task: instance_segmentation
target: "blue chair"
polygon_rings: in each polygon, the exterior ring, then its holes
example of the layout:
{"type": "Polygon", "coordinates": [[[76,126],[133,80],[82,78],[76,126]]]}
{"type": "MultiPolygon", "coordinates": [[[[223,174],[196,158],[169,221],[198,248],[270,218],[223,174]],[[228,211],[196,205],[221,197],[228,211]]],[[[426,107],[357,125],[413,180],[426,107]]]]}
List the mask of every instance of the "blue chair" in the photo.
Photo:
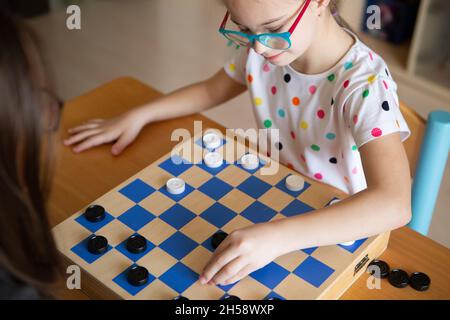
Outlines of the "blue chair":
{"type": "Polygon", "coordinates": [[[408,146],[408,140],[405,144],[412,171],[415,172],[412,191],[412,219],[409,226],[416,231],[424,235],[428,234],[429,229],[435,207],[446,165],[450,148],[450,113],[445,111],[435,111],[429,114],[427,123],[416,113],[404,106],[401,106],[402,112],[412,132],[414,131],[408,146]],[[421,150],[417,150],[421,144],[421,150]],[[419,143],[422,138],[423,142],[419,143]]]}

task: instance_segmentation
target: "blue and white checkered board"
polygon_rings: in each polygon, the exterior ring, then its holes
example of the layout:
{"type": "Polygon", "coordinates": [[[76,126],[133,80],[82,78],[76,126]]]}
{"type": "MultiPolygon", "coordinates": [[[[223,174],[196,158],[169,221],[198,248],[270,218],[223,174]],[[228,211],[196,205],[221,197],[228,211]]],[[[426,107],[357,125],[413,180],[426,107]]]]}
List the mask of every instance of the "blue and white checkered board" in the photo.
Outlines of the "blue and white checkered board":
{"type": "MultiPolygon", "coordinates": [[[[212,254],[211,238],[219,229],[229,233],[236,229],[250,225],[305,213],[329,204],[335,197],[335,192],[306,178],[304,190],[292,192],[285,188],[285,178],[294,172],[281,165],[277,174],[268,176],[261,175],[260,167],[250,172],[241,167],[236,160],[242,155],[235,155],[232,162],[216,169],[210,169],[201,163],[195,164],[178,157],[168,155],[151,165],[92,203],[102,205],[106,210],[106,219],[97,223],[88,222],[80,211],[56,227],[54,231],[58,247],[63,254],[120,298],[129,299],[171,299],[179,295],[194,299],[220,299],[227,294],[238,296],[242,299],[262,299],[273,297],[284,299],[316,299],[321,297],[327,289],[336,284],[348,266],[357,263],[376,237],[357,241],[353,246],[347,247],[340,245],[299,250],[281,257],[237,283],[226,286],[202,286],[196,280],[212,254]],[[150,272],[149,281],[144,286],[136,287],[126,283],[126,272],[133,265],[145,266],[150,272]],[[93,234],[102,235],[109,240],[109,249],[105,254],[93,255],[86,250],[86,239],[93,234]],[[148,240],[147,250],[139,255],[126,251],[125,240],[133,234],[140,234],[148,240]],[[165,188],[165,182],[172,177],[181,177],[186,183],[186,192],[176,196],[169,194],[165,188]]],[[[205,152],[200,139],[196,139],[192,146],[195,152],[205,152]]],[[[347,288],[353,278],[342,284],[347,288]]]]}

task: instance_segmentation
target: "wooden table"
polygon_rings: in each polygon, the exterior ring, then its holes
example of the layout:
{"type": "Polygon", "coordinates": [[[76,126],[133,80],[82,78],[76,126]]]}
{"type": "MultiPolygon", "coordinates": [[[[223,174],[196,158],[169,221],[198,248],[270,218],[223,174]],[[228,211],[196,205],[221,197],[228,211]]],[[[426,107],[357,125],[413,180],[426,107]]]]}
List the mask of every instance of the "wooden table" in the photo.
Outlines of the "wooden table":
{"type": "MultiPolygon", "coordinates": [[[[110,151],[111,145],[104,146],[76,155],[68,148],[63,147],[61,140],[66,136],[67,129],[89,119],[113,117],[129,109],[160,96],[158,92],[132,78],[120,78],[90,92],[67,103],[63,112],[60,135],[58,139],[58,164],[56,168],[54,183],[49,205],[50,219],[52,227],[61,222],[87,204],[93,201],[129,177],[170,151],[176,142],[170,142],[170,133],[177,128],[185,128],[193,132],[193,121],[198,120],[203,121],[203,128],[212,127],[224,130],[222,126],[199,114],[191,116],[153,124],[146,127],[135,142],[119,157],[113,157],[110,151]]],[[[366,285],[368,275],[364,275],[343,295],[342,299],[450,299],[450,250],[408,228],[408,226],[392,232],[389,246],[381,258],[390,264],[391,268],[401,268],[408,272],[419,271],[427,273],[432,279],[431,289],[426,292],[418,292],[409,287],[402,289],[393,288],[386,280],[382,280],[382,290],[369,290],[366,285]]],[[[88,299],[80,290],[65,290],[57,293],[57,297],[63,299],[88,299]]]]}

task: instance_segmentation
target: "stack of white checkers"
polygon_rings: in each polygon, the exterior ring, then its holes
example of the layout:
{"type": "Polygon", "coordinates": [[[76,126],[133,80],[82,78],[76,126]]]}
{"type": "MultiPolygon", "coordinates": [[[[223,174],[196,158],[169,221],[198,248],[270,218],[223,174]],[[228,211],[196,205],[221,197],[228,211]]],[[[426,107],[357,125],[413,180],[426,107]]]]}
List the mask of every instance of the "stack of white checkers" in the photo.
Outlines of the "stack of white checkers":
{"type": "Polygon", "coordinates": [[[204,157],[204,162],[207,167],[212,168],[219,168],[223,163],[223,157],[220,153],[216,152],[207,152],[204,157]]]}
{"type": "Polygon", "coordinates": [[[217,134],[213,132],[208,132],[210,133],[205,133],[205,135],[203,137],[203,143],[206,148],[211,150],[216,149],[220,147],[222,142],[222,138],[217,134]]]}
{"type": "MultiPolygon", "coordinates": [[[[206,149],[210,150],[214,150],[220,147],[222,143],[222,138],[219,134],[212,132],[206,132],[203,137],[203,144],[206,149]]],[[[207,167],[212,168],[219,168],[223,163],[223,157],[220,153],[216,152],[207,152],[204,156],[204,162],[207,167]]]]}

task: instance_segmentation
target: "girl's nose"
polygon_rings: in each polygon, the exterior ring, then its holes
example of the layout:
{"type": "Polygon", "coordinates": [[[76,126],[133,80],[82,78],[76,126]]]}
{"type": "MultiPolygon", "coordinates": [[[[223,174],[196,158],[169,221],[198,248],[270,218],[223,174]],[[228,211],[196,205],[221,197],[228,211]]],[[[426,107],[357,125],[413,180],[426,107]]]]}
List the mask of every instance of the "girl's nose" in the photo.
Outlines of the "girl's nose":
{"type": "Polygon", "coordinates": [[[253,47],[253,48],[257,54],[262,55],[267,51],[267,47],[266,47],[258,41],[256,39],[254,44],[253,47]]]}

